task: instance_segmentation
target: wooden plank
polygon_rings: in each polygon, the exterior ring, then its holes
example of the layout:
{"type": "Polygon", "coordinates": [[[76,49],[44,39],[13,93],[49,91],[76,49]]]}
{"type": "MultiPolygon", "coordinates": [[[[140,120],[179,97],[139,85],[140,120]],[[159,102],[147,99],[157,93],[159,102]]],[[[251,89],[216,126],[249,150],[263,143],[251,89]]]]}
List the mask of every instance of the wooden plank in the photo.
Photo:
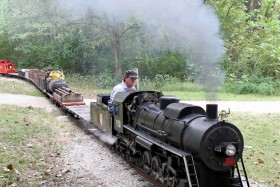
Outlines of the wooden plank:
{"type": "Polygon", "coordinates": [[[79,109],[89,109],[90,107],[86,105],[77,105],[73,106],[64,106],[67,108],[72,110],[79,109]]]}
{"type": "Polygon", "coordinates": [[[67,109],[75,111],[80,110],[88,110],[89,112],[90,108],[91,107],[84,107],[80,106],[72,107],[74,106],[68,107],[70,106],[65,106],[66,109],[67,107],[67,109]]]}
{"type": "Polygon", "coordinates": [[[76,111],[90,111],[90,109],[88,108],[73,108],[75,109],[71,109],[69,110],[76,111]]]}
{"type": "Polygon", "coordinates": [[[71,110],[68,111],[81,114],[90,114],[90,111],[88,110],[81,110],[83,111],[79,110],[80,111],[73,110],[69,111],[71,110]]]}
{"type": "Polygon", "coordinates": [[[84,114],[90,115],[90,112],[88,111],[71,111],[77,114],[83,115],[84,114]]]}
{"type": "Polygon", "coordinates": [[[65,106],[66,109],[71,113],[87,121],[90,121],[90,107],[88,106],[83,105],[81,106],[65,106]]]}
{"type": "Polygon", "coordinates": [[[90,108],[90,106],[86,105],[82,105],[78,106],[66,106],[69,108],[90,108]]]}

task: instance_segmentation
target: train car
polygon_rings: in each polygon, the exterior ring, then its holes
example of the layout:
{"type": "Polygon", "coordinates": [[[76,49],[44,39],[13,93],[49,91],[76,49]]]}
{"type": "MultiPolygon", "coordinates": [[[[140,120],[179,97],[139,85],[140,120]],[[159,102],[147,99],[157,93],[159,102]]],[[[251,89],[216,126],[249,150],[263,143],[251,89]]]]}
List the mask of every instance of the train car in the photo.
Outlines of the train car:
{"type": "Polygon", "coordinates": [[[196,186],[205,187],[239,187],[243,186],[240,172],[244,170],[244,174],[248,187],[249,185],[248,180],[242,158],[244,143],[242,135],[238,128],[232,124],[227,122],[224,118],[218,119],[217,105],[207,105],[205,110],[201,107],[188,104],[180,103],[178,98],[173,96],[168,97],[164,96],[159,92],[149,91],[139,91],[134,93],[124,92],[117,93],[114,100],[114,114],[109,114],[107,110],[108,105],[109,95],[99,94],[96,101],[90,104],[91,122],[107,134],[118,137],[113,147],[117,150],[128,160],[140,165],[144,170],[166,186],[179,186],[192,187],[196,186]],[[239,169],[238,162],[242,162],[242,170],[239,169]]]}
{"type": "Polygon", "coordinates": [[[0,60],[0,74],[3,74],[16,73],[16,65],[14,64],[9,60],[0,60]]]}
{"type": "Polygon", "coordinates": [[[64,77],[65,77],[63,71],[58,69],[54,69],[56,70],[48,70],[47,72],[47,76],[45,77],[45,81],[46,91],[51,94],[52,94],[53,98],[52,99],[53,101],[59,103],[62,107],[66,106],[81,105],[85,105],[84,101],[83,100],[83,96],[69,88],[68,87],[67,83],[65,82],[64,77]]]}
{"type": "Polygon", "coordinates": [[[45,91],[46,89],[46,85],[45,81],[46,83],[45,79],[47,75],[48,74],[44,71],[40,70],[30,70],[28,75],[30,80],[32,80],[32,81],[41,91],[45,91]]]}
{"type": "Polygon", "coordinates": [[[46,71],[35,69],[24,69],[18,72],[18,77],[25,79],[31,82],[32,83],[40,90],[50,98],[52,102],[62,107],[68,106],[85,105],[85,103],[82,95],[69,88],[67,84],[64,80],[64,75],[62,71],[57,69],[55,70],[48,69],[48,71],[46,71]]]}
{"type": "Polygon", "coordinates": [[[52,93],[57,89],[62,87],[66,87],[67,89],[68,85],[67,84],[64,80],[64,74],[61,70],[55,69],[57,70],[48,70],[46,78],[46,82],[47,90],[51,93],[52,93]]]}

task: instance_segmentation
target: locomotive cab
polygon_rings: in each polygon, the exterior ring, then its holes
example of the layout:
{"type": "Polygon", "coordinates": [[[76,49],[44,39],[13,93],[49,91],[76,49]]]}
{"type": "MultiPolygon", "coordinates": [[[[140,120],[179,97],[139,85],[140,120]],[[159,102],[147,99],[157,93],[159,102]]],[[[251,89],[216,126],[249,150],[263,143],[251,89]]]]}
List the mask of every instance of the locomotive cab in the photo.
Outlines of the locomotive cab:
{"type": "Polygon", "coordinates": [[[113,116],[112,118],[108,111],[108,102],[110,98],[110,95],[108,94],[98,94],[97,97],[97,102],[91,102],[90,105],[90,118],[92,123],[104,132],[109,135],[113,135],[115,134],[113,128],[113,116]]]}
{"type": "Polygon", "coordinates": [[[123,133],[123,125],[131,124],[133,123],[133,119],[134,117],[131,112],[135,111],[136,108],[133,108],[139,106],[142,102],[146,102],[154,100],[158,103],[159,99],[162,95],[160,92],[152,91],[138,91],[136,92],[121,92],[117,93],[113,102],[114,108],[114,130],[115,130],[120,133],[123,133]]]}

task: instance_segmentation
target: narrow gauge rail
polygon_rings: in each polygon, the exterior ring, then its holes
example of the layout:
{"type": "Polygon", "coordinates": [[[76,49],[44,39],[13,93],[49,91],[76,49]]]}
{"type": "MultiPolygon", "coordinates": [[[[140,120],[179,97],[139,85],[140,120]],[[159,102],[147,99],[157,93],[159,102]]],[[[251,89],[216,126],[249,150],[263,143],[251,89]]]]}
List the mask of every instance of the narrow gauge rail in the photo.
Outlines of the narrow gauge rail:
{"type": "Polygon", "coordinates": [[[123,158],[140,166],[149,174],[166,186],[203,187],[237,187],[250,186],[242,157],[244,145],[243,137],[239,129],[235,126],[227,121],[227,113],[222,111],[218,116],[218,105],[212,104],[206,105],[206,111],[199,106],[181,103],[177,97],[173,96],[163,96],[161,92],[151,91],[137,91],[132,93],[124,92],[118,93],[113,101],[114,111],[111,116],[107,110],[108,100],[110,96],[106,94],[99,94],[97,98],[97,102],[90,103],[89,110],[83,101],[81,94],[72,91],[63,80],[64,76],[62,71],[58,70],[45,73],[39,70],[32,70],[24,73],[14,74],[12,76],[20,77],[26,79],[32,83],[57,105],[75,117],[82,119],[94,125],[105,134],[112,135],[116,140],[112,147],[120,153],[123,158]]]}

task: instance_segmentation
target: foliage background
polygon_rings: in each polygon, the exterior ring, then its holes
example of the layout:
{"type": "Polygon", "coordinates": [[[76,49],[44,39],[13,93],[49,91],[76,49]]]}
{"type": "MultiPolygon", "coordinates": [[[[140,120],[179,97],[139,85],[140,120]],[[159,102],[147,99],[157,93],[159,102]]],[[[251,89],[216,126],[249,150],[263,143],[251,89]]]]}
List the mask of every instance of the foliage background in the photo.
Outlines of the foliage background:
{"type": "MultiPolygon", "coordinates": [[[[57,0],[1,0],[0,5],[0,59],[10,59],[17,64],[18,68],[45,68],[50,67],[61,68],[68,73],[93,76],[105,86],[111,86],[118,82],[122,70],[138,67],[142,78],[149,80],[155,80],[157,75],[167,75],[174,78],[179,82],[186,81],[194,82],[198,80],[197,76],[200,68],[185,59],[181,49],[170,49],[168,42],[163,46],[156,49],[151,49],[152,36],[160,36],[163,40],[170,41],[164,30],[150,30],[141,28],[141,21],[134,17],[130,17],[121,23],[113,23],[104,15],[93,9],[88,9],[82,17],[77,17],[69,11],[60,9],[57,0]],[[119,68],[114,64],[117,59],[121,62],[119,68]],[[120,31],[114,33],[111,28],[120,31]]],[[[205,5],[211,5],[219,17],[222,36],[225,42],[226,54],[220,63],[221,69],[225,71],[226,82],[225,90],[229,92],[246,93],[257,93],[269,95],[280,93],[280,41],[279,37],[280,31],[280,5],[279,0],[244,0],[240,1],[230,0],[204,0],[205,5]]]]}

